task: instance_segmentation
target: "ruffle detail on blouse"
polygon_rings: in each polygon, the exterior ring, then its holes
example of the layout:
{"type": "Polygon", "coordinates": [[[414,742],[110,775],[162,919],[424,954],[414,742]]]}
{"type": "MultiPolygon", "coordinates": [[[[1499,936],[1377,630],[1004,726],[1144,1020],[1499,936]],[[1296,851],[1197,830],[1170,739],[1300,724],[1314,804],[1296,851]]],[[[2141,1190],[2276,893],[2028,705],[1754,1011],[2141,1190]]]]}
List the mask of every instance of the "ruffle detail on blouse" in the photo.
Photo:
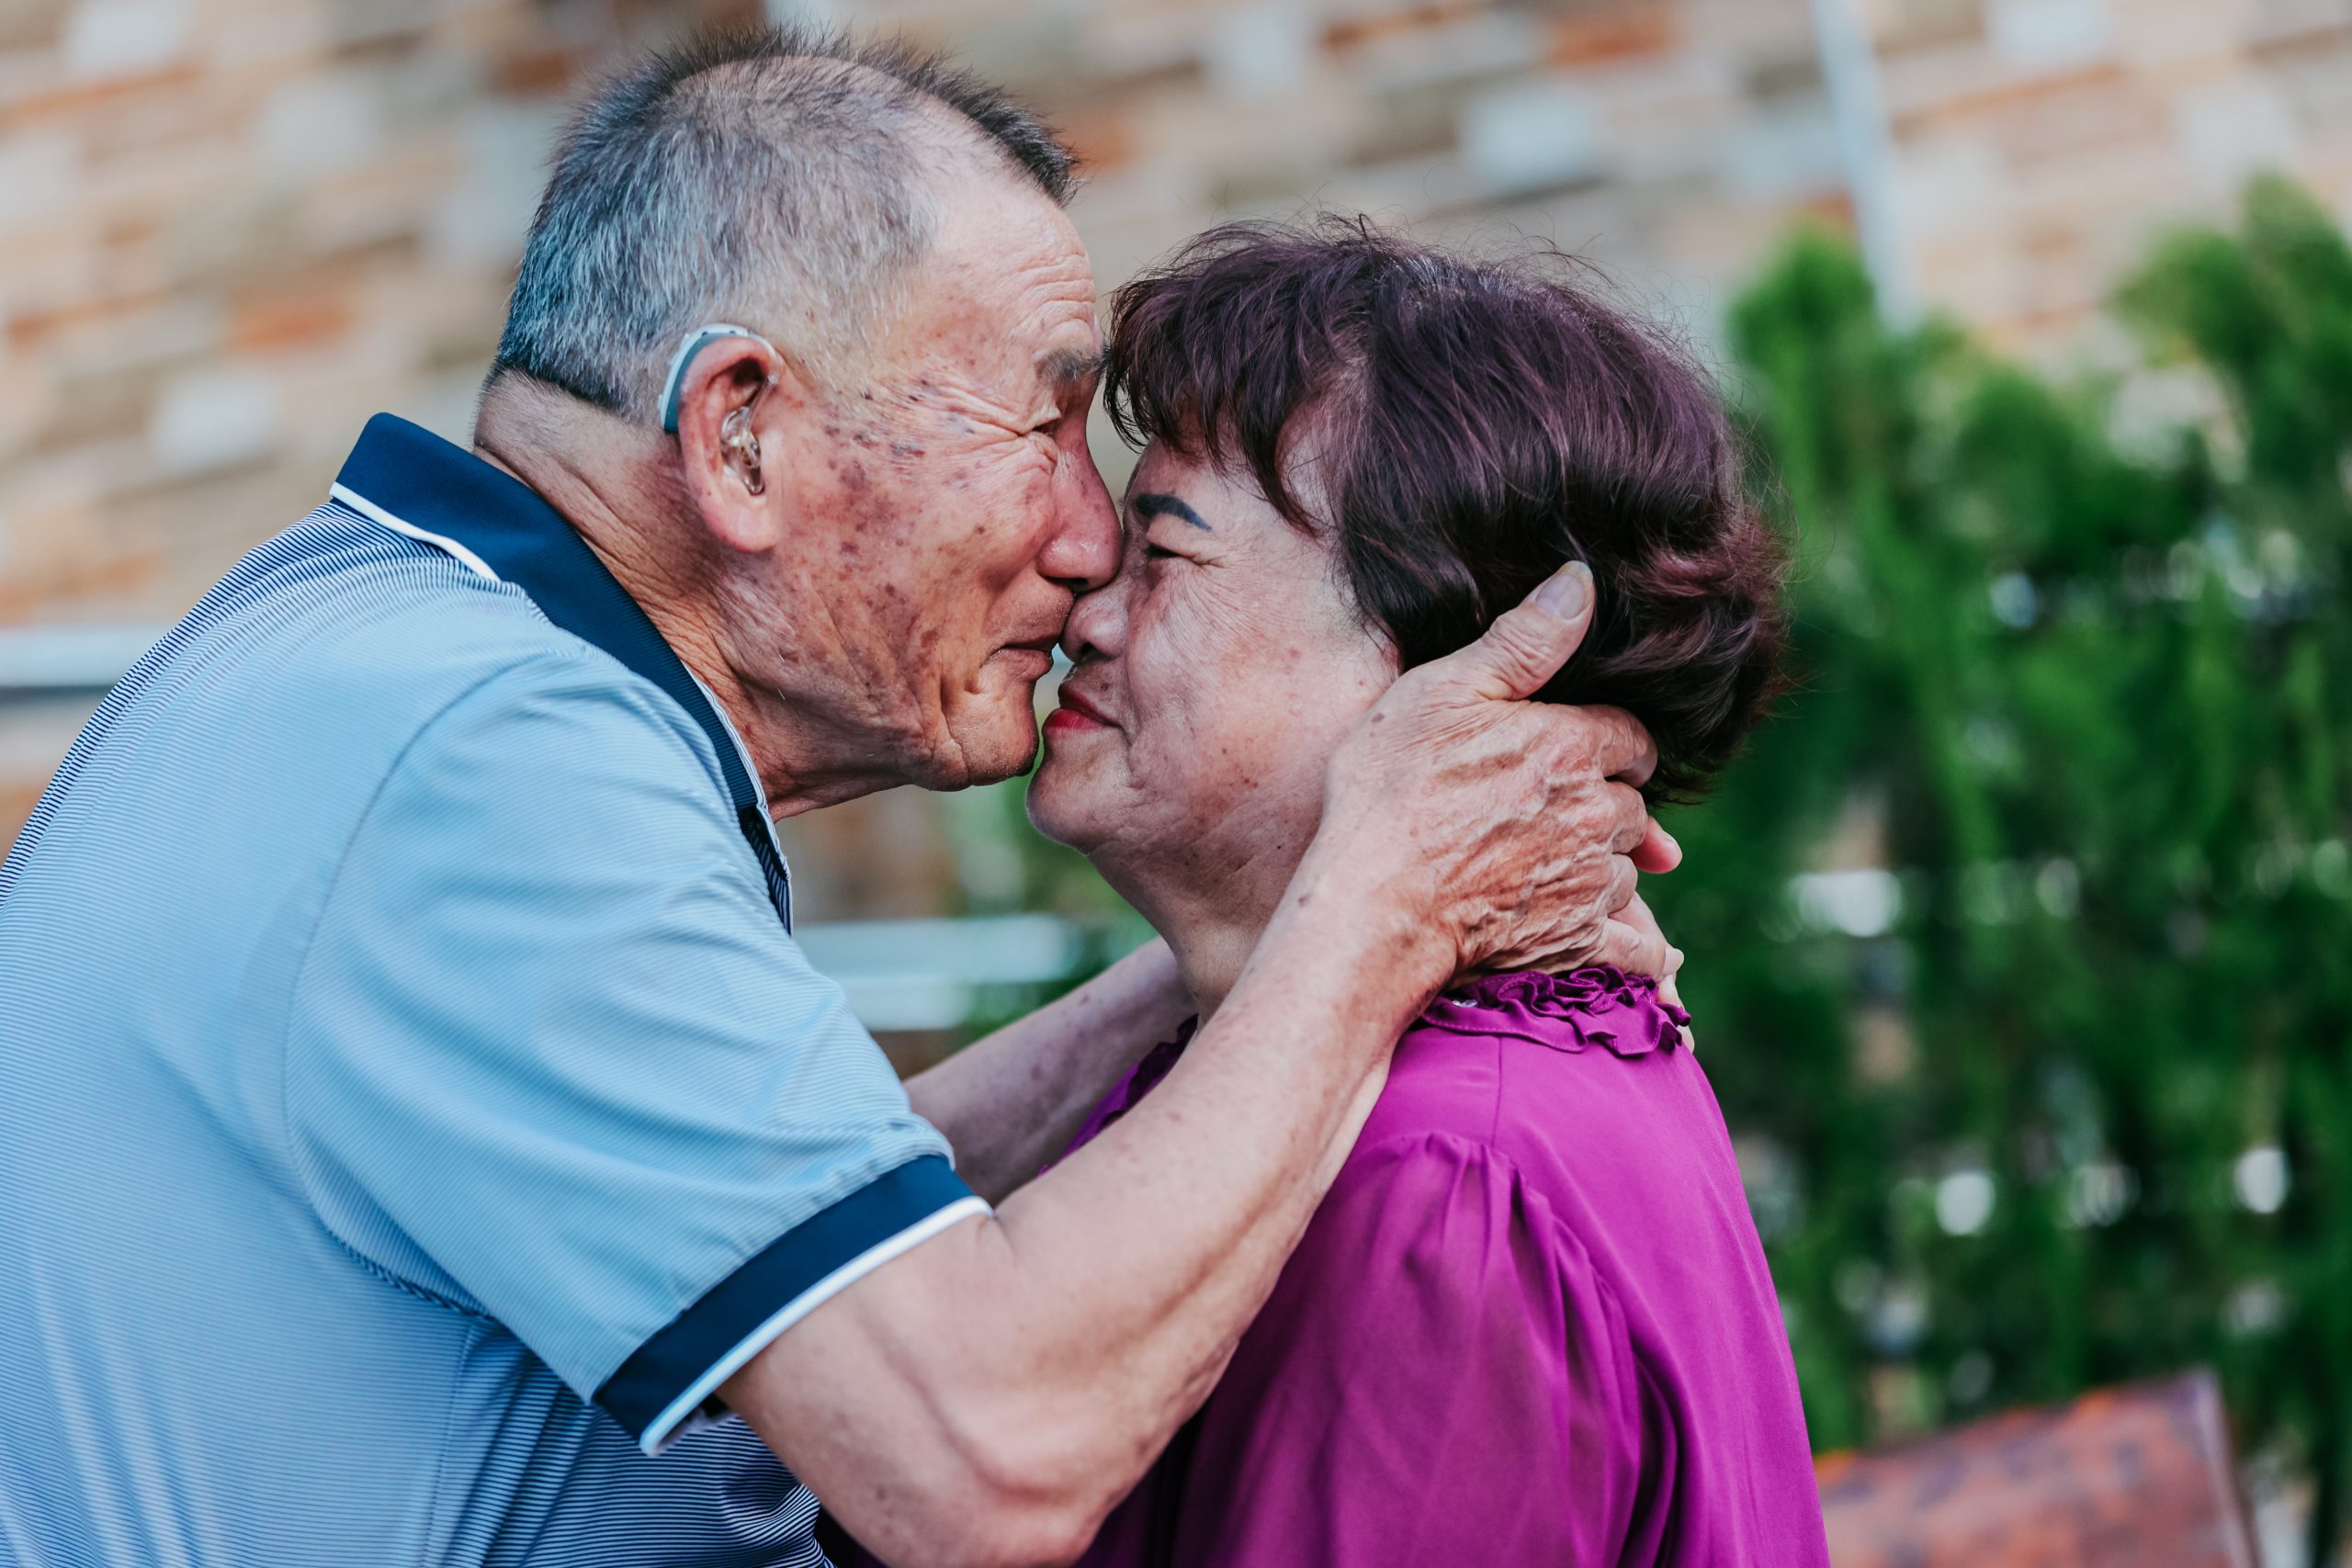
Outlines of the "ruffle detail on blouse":
{"type": "Polygon", "coordinates": [[[1418,1025],[1465,1035],[1511,1037],[1555,1050],[1577,1054],[1596,1044],[1623,1058],[1679,1046],[1690,1018],[1683,1009],[1658,998],[1657,981],[1601,964],[1561,976],[1534,972],[1486,976],[1443,994],[1428,1007],[1418,1025]]]}

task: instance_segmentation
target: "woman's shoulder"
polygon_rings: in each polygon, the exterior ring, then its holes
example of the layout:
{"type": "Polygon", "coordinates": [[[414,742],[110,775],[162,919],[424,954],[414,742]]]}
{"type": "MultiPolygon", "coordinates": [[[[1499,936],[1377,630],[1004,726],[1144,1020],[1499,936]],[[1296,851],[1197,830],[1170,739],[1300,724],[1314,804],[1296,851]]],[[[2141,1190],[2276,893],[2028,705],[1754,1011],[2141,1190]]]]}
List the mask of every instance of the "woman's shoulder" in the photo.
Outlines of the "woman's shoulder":
{"type": "Polygon", "coordinates": [[[1485,976],[1442,993],[1427,1007],[1408,1035],[1434,1032],[1473,1037],[1514,1039],[1574,1055],[1594,1048],[1624,1061],[1682,1046],[1690,1015],[1660,995],[1657,981],[1607,965],[1596,965],[1560,975],[1532,970],[1485,976]]]}
{"type": "Polygon", "coordinates": [[[1432,1134],[1485,1149],[1510,1164],[1546,1196],[1602,1187],[1616,1202],[1645,1190],[1662,1198],[1697,1174],[1737,1179],[1720,1111],[1685,1039],[1688,1014],[1657,996],[1654,981],[1599,966],[1563,976],[1526,973],[1487,977],[1438,998],[1400,1040],[1386,1086],[1357,1145],[1365,1154],[1385,1145],[1412,1145],[1432,1134]]]}

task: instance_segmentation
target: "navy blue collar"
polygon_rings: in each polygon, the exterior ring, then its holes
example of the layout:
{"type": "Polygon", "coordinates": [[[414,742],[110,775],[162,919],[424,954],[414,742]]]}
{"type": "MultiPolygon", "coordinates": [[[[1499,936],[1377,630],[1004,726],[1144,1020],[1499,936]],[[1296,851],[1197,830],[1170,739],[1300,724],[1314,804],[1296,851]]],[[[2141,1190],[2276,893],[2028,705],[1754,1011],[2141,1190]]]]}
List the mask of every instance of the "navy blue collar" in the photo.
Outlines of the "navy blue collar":
{"type": "Polygon", "coordinates": [[[335,479],[337,497],[380,522],[435,545],[524,592],[552,623],[597,647],[668,694],[704,729],[715,750],[738,823],[767,876],[772,898],[789,929],[789,892],[773,832],[737,741],[711,699],[639,605],[566,519],[528,486],[495,466],[407,421],[381,412],[371,419],[335,479]]]}

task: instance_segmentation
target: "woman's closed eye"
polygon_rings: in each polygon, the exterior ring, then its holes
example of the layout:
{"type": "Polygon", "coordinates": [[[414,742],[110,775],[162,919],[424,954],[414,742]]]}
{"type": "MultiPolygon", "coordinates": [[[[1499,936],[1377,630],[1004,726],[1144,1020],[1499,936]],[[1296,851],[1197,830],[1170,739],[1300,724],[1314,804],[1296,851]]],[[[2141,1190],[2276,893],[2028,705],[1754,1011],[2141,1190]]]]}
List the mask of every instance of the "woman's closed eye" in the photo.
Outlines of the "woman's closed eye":
{"type": "Polygon", "coordinates": [[[1143,570],[1148,575],[1157,576],[1173,572],[1183,572],[1192,568],[1204,568],[1214,565],[1217,558],[1213,552],[1201,552],[1186,547],[1182,539],[1173,547],[1147,536],[1139,541],[1139,555],[1143,570]]]}
{"type": "Polygon", "coordinates": [[[1134,495],[1129,502],[1129,524],[1147,566],[1172,559],[1198,559],[1182,548],[1172,547],[1164,541],[1175,536],[1182,544],[1186,538],[1211,534],[1210,525],[1190,503],[1170,493],[1152,491],[1134,495]]]}
{"type": "Polygon", "coordinates": [[[1153,519],[1135,530],[1133,536],[1139,555],[1147,564],[1181,560],[1195,560],[1199,558],[1191,549],[1191,541],[1183,536],[1187,530],[1171,526],[1157,519],[1153,519]]]}

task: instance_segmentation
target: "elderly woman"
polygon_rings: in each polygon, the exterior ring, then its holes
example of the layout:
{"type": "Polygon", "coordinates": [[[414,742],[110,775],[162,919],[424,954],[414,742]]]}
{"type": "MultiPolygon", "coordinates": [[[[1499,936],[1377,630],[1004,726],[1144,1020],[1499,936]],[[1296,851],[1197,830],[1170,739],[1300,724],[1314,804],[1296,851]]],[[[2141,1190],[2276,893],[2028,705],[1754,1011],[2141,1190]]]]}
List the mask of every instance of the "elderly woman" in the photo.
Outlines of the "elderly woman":
{"type": "MultiPolygon", "coordinates": [[[[1328,756],[1399,671],[1458,649],[1566,560],[1586,562],[1600,602],[1588,641],[1544,695],[1630,709],[1657,739],[1653,799],[1691,797],[1732,755],[1773,688],[1781,547],[1745,501],[1733,442],[1702,375],[1658,333],[1606,309],[1558,262],[1474,263],[1350,222],[1308,231],[1240,226],[1210,233],[1116,297],[1105,393],[1123,433],[1146,445],[1125,502],[1125,553],[1114,581],[1079,601],[1064,640],[1073,661],[1029,796],[1037,827],[1079,850],[1169,940],[1202,1017],[1227,994],[1317,825],[1328,756]]],[[[1402,1043],[1353,1152],[1214,1394],[1102,1529],[1086,1562],[1186,1568],[1392,1564],[1815,1564],[1826,1560],[1798,1392],[1775,1296],[1718,1109],[1672,1007],[1645,978],[1593,971],[1492,976],[1435,998],[1402,1043]]],[[[1184,1047],[1182,1035],[1148,1055],[1080,1132],[1080,1144],[1149,1092],[1184,1047]]]]}

